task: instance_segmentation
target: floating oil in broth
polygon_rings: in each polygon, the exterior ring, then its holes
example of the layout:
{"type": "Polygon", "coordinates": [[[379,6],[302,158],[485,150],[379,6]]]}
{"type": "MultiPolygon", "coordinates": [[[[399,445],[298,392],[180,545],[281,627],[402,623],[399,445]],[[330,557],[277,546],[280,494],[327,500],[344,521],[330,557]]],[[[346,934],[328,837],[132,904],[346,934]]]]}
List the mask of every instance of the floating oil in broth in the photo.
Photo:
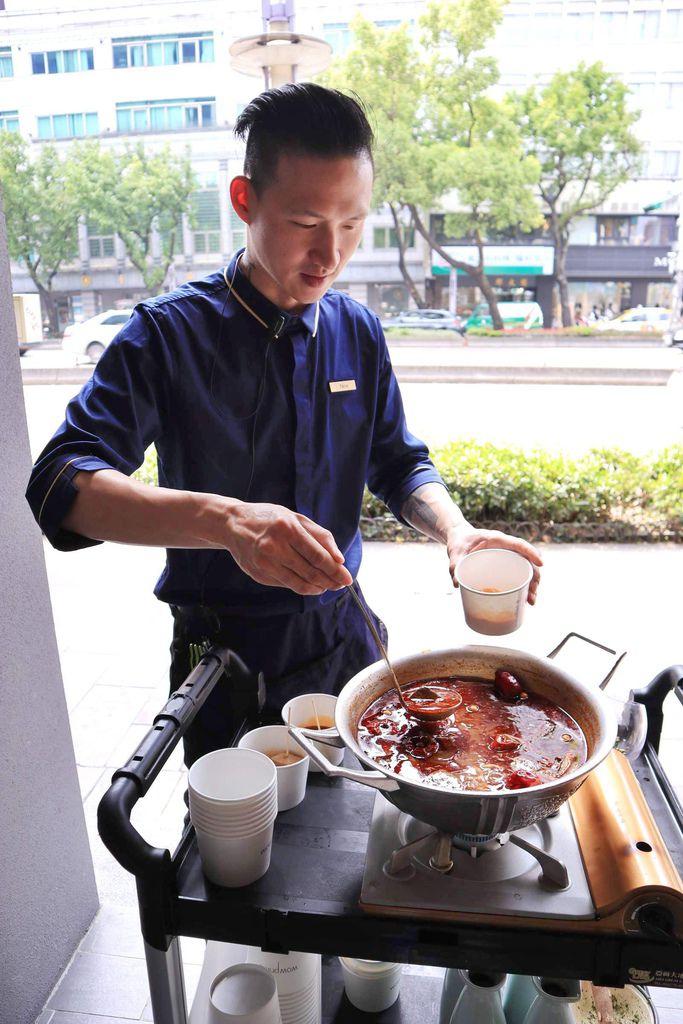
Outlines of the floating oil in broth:
{"type": "MultiPolygon", "coordinates": [[[[505,699],[489,681],[442,678],[412,684],[417,688],[429,685],[452,688],[460,693],[462,702],[453,717],[434,723],[418,722],[403,710],[394,689],[387,691],[364,712],[358,725],[358,742],[366,756],[408,781],[417,781],[452,791],[494,791],[527,787],[557,780],[584,762],[587,755],[585,737],[574,719],[554,703],[538,695],[524,691],[523,698],[505,699]]],[[[408,697],[412,687],[404,687],[404,692],[408,697]]]]}

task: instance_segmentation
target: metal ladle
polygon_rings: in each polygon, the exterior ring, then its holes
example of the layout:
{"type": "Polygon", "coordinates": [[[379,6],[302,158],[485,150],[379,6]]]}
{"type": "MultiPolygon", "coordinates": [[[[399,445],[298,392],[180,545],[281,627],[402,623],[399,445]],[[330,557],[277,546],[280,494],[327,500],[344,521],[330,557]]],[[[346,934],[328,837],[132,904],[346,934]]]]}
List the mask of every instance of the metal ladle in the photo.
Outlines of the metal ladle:
{"type": "Polygon", "coordinates": [[[427,722],[432,722],[442,720],[451,716],[462,702],[462,697],[456,690],[452,694],[452,701],[444,702],[442,707],[428,707],[422,706],[421,702],[425,701],[429,706],[429,701],[435,699],[437,695],[432,687],[427,684],[416,689],[411,696],[405,698],[385,647],[378,633],[372,618],[356,592],[353,584],[347,586],[362,614],[380,652],[392,676],[401,705],[409,716],[427,722]]]}

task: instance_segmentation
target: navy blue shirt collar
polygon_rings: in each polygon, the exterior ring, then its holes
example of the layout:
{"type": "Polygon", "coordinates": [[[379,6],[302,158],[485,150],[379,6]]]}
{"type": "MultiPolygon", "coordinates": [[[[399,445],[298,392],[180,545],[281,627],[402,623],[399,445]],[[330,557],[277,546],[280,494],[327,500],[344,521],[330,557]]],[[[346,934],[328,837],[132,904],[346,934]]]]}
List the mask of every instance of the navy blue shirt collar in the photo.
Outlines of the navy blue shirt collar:
{"type": "Polygon", "coordinates": [[[246,250],[243,249],[236,253],[224,271],[228,282],[233,282],[232,291],[247,303],[270,328],[274,329],[281,317],[285,320],[277,336],[291,334],[301,330],[312,336],[315,332],[317,303],[308,304],[300,313],[293,313],[282,310],[254,287],[240,265],[235,272],[237,262],[246,250]]]}

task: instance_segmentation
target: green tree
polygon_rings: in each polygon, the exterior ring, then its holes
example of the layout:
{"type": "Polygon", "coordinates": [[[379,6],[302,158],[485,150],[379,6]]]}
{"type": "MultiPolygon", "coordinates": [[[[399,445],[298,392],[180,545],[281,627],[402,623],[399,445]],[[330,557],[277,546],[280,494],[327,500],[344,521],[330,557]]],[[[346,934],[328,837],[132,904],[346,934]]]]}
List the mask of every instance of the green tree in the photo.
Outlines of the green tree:
{"type": "Polygon", "coordinates": [[[431,3],[420,20],[421,48],[416,47],[406,27],[386,32],[361,20],[353,23],[356,46],[329,76],[332,84],[356,91],[372,110],[377,126],[377,201],[388,203],[397,229],[400,261],[403,256],[399,216],[405,211],[418,232],[449,267],[471,274],[488,302],[495,328],[503,329],[495,295],[484,269],[484,246],[489,236],[506,229],[530,230],[543,220],[532,192],[538,175],[538,163],[524,154],[517,129],[503,109],[486,94],[498,79],[497,64],[482,53],[502,16],[503,0],[453,0],[431,3]],[[446,216],[446,230],[475,244],[476,262],[455,259],[439,241],[430,221],[430,213],[447,206],[452,212],[446,216]]]}
{"type": "Polygon", "coordinates": [[[575,218],[600,206],[618,186],[630,178],[638,166],[642,147],[631,129],[640,114],[627,108],[628,89],[617,76],[610,73],[598,62],[589,66],[582,63],[573,71],[556,73],[544,89],[533,87],[522,94],[509,96],[508,101],[524,141],[526,152],[534,155],[540,163],[539,196],[549,212],[549,222],[555,248],[555,278],[559,289],[563,326],[570,326],[573,322],[569,301],[566,267],[570,228],[575,218]]]}
{"type": "Polygon", "coordinates": [[[78,258],[78,219],[82,209],[76,181],[82,170],[70,152],[62,157],[52,145],[43,145],[35,160],[29,160],[27,143],[16,133],[2,132],[0,136],[0,185],[3,193],[10,258],[24,266],[40,295],[44,314],[48,318],[52,332],[58,331],[57,311],[52,289],[54,280],[62,265],[78,258]]]}
{"type": "Polygon", "coordinates": [[[188,155],[178,156],[168,146],[150,154],[140,142],[136,147],[120,152],[101,152],[96,174],[84,175],[81,184],[82,194],[88,197],[88,205],[92,212],[88,222],[99,231],[116,233],[122,240],[131,263],[140,271],[147,289],[153,294],[159,292],[181,241],[180,230],[182,213],[191,214],[191,197],[196,183],[188,155]]]}

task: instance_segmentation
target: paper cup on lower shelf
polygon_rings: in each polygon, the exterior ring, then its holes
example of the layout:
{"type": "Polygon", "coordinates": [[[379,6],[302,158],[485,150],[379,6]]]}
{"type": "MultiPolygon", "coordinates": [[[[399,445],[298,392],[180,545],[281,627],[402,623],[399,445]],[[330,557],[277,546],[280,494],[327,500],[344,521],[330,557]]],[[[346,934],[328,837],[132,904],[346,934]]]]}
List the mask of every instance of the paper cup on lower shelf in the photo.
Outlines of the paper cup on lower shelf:
{"type": "MultiPolygon", "coordinates": [[[[323,693],[311,693],[299,695],[291,699],[282,707],[282,716],[283,722],[302,728],[317,730],[319,722],[321,737],[326,733],[336,735],[335,718],[336,696],[323,693]]],[[[314,741],[316,746],[327,759],[334,765],[342,764],[345,749],[321,742],[314,741]]],[[[313,772],[321,772],[320,768],[309,758],[308,771],[313,772]]]]}
{"type": "Polygon", "coordinates": [[[210,990],[209,1024],[281,1024],[281,1019],[275,982],[269,972],[255,964],[236,964],[222,972],[213,980],[210,990]]]}
{"type": "Polygon", "coordinates": [[[305,794],[309,762],[309,757],[289,734],[286,725],[272,725],[258,728],[247,733],[240,739],[238,747],[260,751],[267,756],[288,754],[297,758],[289,763],[280,764],[275,760],[277,779],[277,798],[279,811],[285,811],[298,805],[303,799],[305,794]]]}
{"type": "Polygon", "coordinates": [[[503,635],[513,632],[521,626],[533,572],[532,564],[521,555],[508,549],[482,548],[467,555],[458,562],[455,573],[461,595],[466,624],[471,628],[482,635],[503,635]]]}
{"type": "Polygon", "coordinates": [[[339,957],[343,972],[345,991],[349,1000],[357,1009],[367,1012],[380,1012],[393,1005],[399,995],[403,965],[385,962],[343,957],[339,957]]]}

